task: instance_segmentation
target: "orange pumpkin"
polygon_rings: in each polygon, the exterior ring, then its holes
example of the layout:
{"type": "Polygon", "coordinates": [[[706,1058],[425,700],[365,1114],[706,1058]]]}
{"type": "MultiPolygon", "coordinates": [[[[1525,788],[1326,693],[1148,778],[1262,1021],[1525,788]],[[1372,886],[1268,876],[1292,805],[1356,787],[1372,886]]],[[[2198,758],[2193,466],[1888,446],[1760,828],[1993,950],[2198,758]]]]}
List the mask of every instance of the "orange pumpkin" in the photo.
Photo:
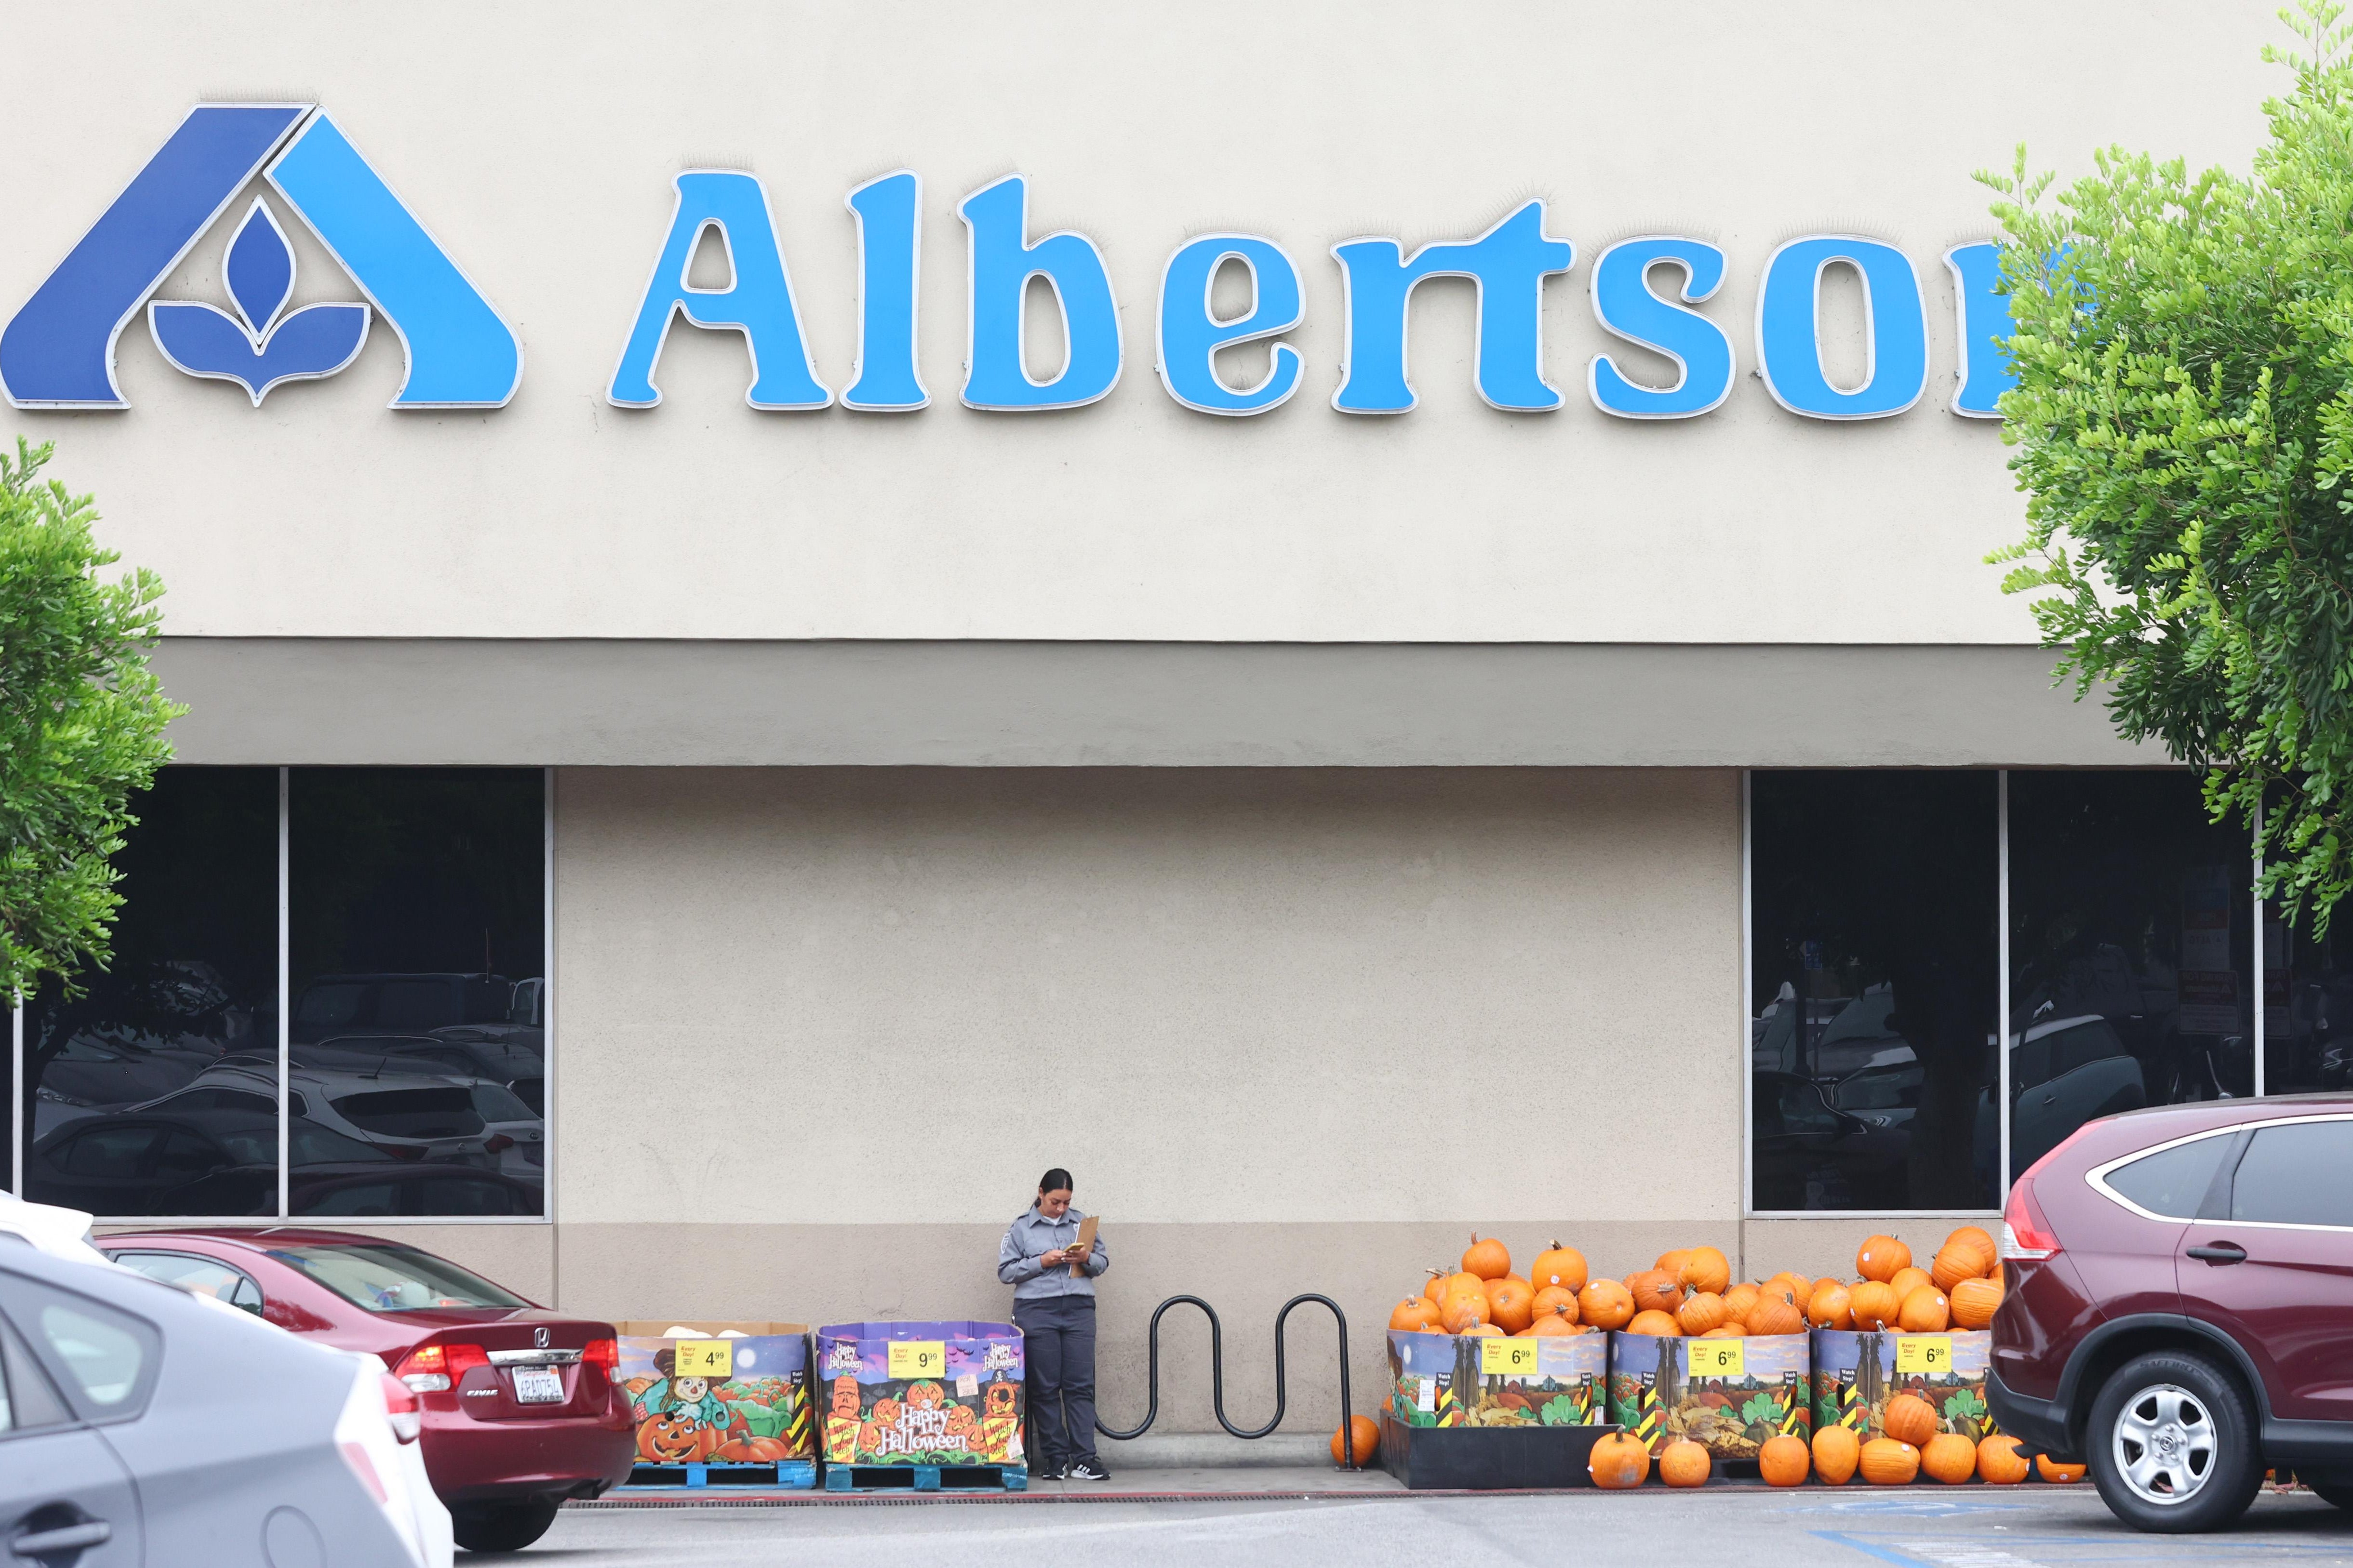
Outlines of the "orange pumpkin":
{"type": "Polygon", "coordinates": [[[1344,1429],[1336,1427],[1330,1439],[1329,1447],[1335,1465],[1342,1465],[1353,1461],[1358,1468],[1367,1464],[1377,1454],[1379,1438],[1378,1428],[1373,1420],[1363,1415],[1354,1415],[1345,1430],[1352,1452],[1348,1458],[1343,1456],[1344,1429]]]}
{"type": "Polygon", "coordinates": [[[1485,1279],[1501,1278],[1510,1273],[1510,1259],[1508,1251],[1501,1242],[1492,1237],[1482,1240],[1473,1232],[1472,1244],[1460,1259],[1461,1270],[1485,1279]]]}
{"type": "Polygon", "coordinates": [[[1646,1310],[1636,1313],[1626,1326],[1625,1332],[1660,1337],[1683,1337],[1683,1331],[1674,1316],[1669,1312],[1654,1310],[1646,1310]]]}
{"type": "Polygon", "coordinates": [[[1864,1331],[1879,1331],[1896,1319],[1901,1303],[1890,1286],[1883,1282],[1866,1281],[1852,1288],[1850,1293],[1850,1310],[1852,1328],[1864,1331]]]}
{"type": "Polygon", "coordinates": [[[1589,1281],[1578,1293],[1579,1314],[1582,1321],[1600,1330],[1622,1329],[1630,1320],[1636,1310],[1633,1297],[1627,1288],[1617,1280],[1604,1279],[1589,1281]]]}
{"type": "Polygon", "coordinates": [[[1768,1286],[1785,1289],[1791,1300],[1801,1307],[1810,1296],[1816,1285],[1815,1279],[1793,1271],[1784,1271],[1776,1275],[1767,1282],[1768,1286]]]}
{"type": "Polygon", "coordinates": [[[1621,1433],[1604,1435],[1594,1443],[1588,1454],[1588,1471],[1598,1488],[1615,1489],[1637,1488],[1648,1478],[1651,1458],[1647,1448],[1641,1441],[1621,1433]]]}
{"type": "Polygon", "coordinates": [[[1719,1338],[1746,1338],[1746,1330],[1743,1324],[1731,1321],[1726,1322],[1708,1331],[1700,1337],[1719,1338]]]}
{"type": "Polygon", "coordinates": [[[1988,1279],[1964,1279],[1951,1289],[1948,1299],[1953,1321],[1964,1330],[1982,1330],[1989,1326],[2003,1298],[2003,1288],[1988,1279]]]}
{"type": "Polygon", "coordinates": [[[1917,1477],[1920,1462],[1920,1452],[1914,1445],[1882,1436],[1862,1446],[1858,1468],[1867,1484],[1879,1486],[1909,1484],[1917,1477]]]}
{"type": "Polygon", "coordinates": [[[1667,1275],[1671,1280],[1679,1280],[1682,1268],[1690,1255],[1689,1249],[1674,1249],[1661,1254],[1654,1263],[1652,1270],[1667,1275]]]}
{"type": "Polygon", "coordinates": [[[2055,1461],[2044,1455],[2038,1455],[2034,1460],[2035,1470],[2043,1481],[2055,1484],[2068,1484],[2082,1480],[2086,1473],[2086,1466],[2080,1464],[2070,1464],[2055,1461]]]}
{"type": "Polygon", "coordinates": [[[1908,1247],[1900,1240],[1883,1235],[1874,1235],[1865,1240],[1857,1253],[1856,1271],[1863,1280],[1885,1283],[1890,1281],[1896,1271],[1911,1265],[1911,1255],[1908,1247]]]}
{"type": "Polygon", "coordinates": [[[1964,1249],[1976,1255],[1981,1259],[1978,1272],[1982,1275],[1992,1268],[1998,1260],[1998,1248],[1992,1236],[1980,1226],[1964,1226],[1954,1230],[1947,1237],[1945,1244],[1947,1249],[1964,1249]]]}
{"type": "Polygon", "coordinates": [[[1714,1247],[1702,1247],[1690,1250],[1678,1273],[1678,1282],[1689,1292],[1722,1294],[1729,1284],[1729,1263],[1723,1252],[1714,1247]]]}
{"type": "Polygon", "coordinates": [[[1988,1272],[1986,1278],[2000,1287],[2006,1285],[2004,1268],[1998,1260],[1988,1272]]]}
{"type": "Polygon", "coordinates": [[[1439,1308],[1425,1298],[1416,1297],[1401,1300],[1392,1311],[1388,1324],[1389,1330],[1414,1332],[1437,1332],[1442,1326],[1442,1316],[1439,1308]]]}
{"type": "Polygon", "coordinates": [[[1885,1436],[1916,1447],[1924,1446],[1936,1434],[1939,1423],[1936,1408],[1927,1401],[1915,1394],[1901,1394],[1887,1401],[1881,1416],[1880,1426],[1885,1436]]]}
{"type": "Polygon", "coordinates": [[[1420,1292],[1434,1306],[1442,1307],[1443,1299],[1453,1277],[1450,1271],[1433,1268],[1428,1271],[1430,1278],[1420,1292]]]}
{"type": "Polygon", "coordinates": [[[1835,1425],[1823,1427],[1812,1436],[1810,1452],[1815,1473],[1828,1485],[1842,1485],[1852,1477],[1858,1466],[1860,1451],[1860,1439],[1851,1428],[1835,1425]]]}
{"type": "Polygon", "coordinates": [[[1896,1271],[1888,1282],[1900,1302],[1915,1289],[1933,1286],[1934,1282],[1927,1271],[1915,1268],[1906,1268],[1896,1271]]]}
{"type": "Polygon", "coordinates": [[[1759,1300],[1778,1299],[1801,1307],[1810,1292],[1810,1287],[1802,1291],[1786,1278],[1778,1276],[1757,1287],[1757,1297],[1759,1300]]]}
{"type": "Polygon", "coordinates": [[[1507,1333],[1516,1333],[1529,1326],[1533,1318],[1533,1289],[1526,1281],[1507,1278],[1501,1280],[1490,1281],[1486,1293],[1491,1306],[1491,1321],[1507,1333]]]}
{"type": "Polygon", "coordinates": [[[1459,1335],[1464,1333],[1473,1325],[1484,1325],[1492,1322],[1492,1307],[1483,1291],[1464,1291],[1450,1295],[1443,1309],[1442,1321],[1448,1332],[1459,1335]]]}
{"type": "Polygon", "coordinates": [[[1936,1255],[1930,1269],[1931,1280],[1938,1289],[1948,1292],[1962,1280],[1979,1279],[1983,1273],[1983,1264],[1973,1248],[1957,1248],[1949,1244],[1936,1255]]]}
{"type": "Polygon", "coordinates": [[[2005,1434],[1996,1433],[1986,1437],[1977,1445],[1977,1470],[1980,1479],[1989,1484],[2010,1485],[2022,1482],[2030,1472],[2030,1463],[2018,1452],[2019,1439],[2005,1434]]]}
{"type": "Polygon", "coordinates": [[[1562,1286],[1545,1286],[1537,1289],[1531,1303],[1532,1317],[1538,1319],[1565,1310],[1568,1321],[1573,1323],[1578,1321],[1577,1300],[1575,1290],[1562,1286]]]}
{"type": "Polygon", "coordinates": [[[1909,1333],[1937,1333],[1945,1331],[1950,1324],[1949,1300],[1932,1285],[1924,1285],[1905,1297],[1898,1314],[1898,1325],[1903,1331],[1909,1333]]]}
{"type": "Polygon", "coordinates": [[[1471,1324],[1458,1331],[1459,1337],[1506,1337],[1502,1330],[1490,1322],[1479,1322],[1471,1324]]]}
{"type": "Polygon", "coordinates": [[[1758,1451],[1759,1474],[1768,1484],[1777,1487],[1793,1487],[1803,1484],[1812,1470],[1810,1455],[1806,1443],[1793,1435],[1782,1434],[1767,1439],[1758,1451]]]}
{"type": "Polygon", "coordinates": [[[1558,1287],[1574,1293],[1583,1289],[1588,1279],[1587,1261],[1581,1253],[1555,1240],[1546,1250],[1538,1254],[1531,1266],[1529,1279],[1540,1290],[1547,1287],[1558,1287]]]}
{"type": "Polygon", "coordinates": [[[1586,1331],[1577,1321],[1574,1298],[1552,1310],[1536,1314],[1525,1332],[1533,1336],[1573,1335],[1586,1331]]]}
{"type": "Polygon", "coordinates": [[[1671,1314],[1682,1305],[1683,1294],[1672,1275],[1655,1269],[1630,1276],[1624,1283],[1632,1294],[1638,1310],[1656,1310],[1671,1314]]]}
{"type": "Polygon", "coordinates": [[[1968,1436],[1944,1432],[1934,1436],[1920,1449],[1919,1468],[1933,1479],[1946,1484],[1962,1484],[1976,1475],[1976,1445],[1968,1436]]]}
{"type": "Polygon", "coordinates": [[[1763,1298],[1752,1308],[1745,1324],[1748,1334],[1756,1336],[1787,1335],[1803,1331],[1806,1327],[1806,1317],[1790,1300],[1776,1295],[1763,1298]]]}
{"type": "Polygon", "coordinates": [[[1807,1310],[1807,1319],[1814,1327],[1833,1330],[1845,1330],[1851,1327],[1851,1292],[1842,1285],[1833,1282],[1816,1290],[1810,1301],[1807,1310]]]}
{"type": "Polygon", "coordinates": [[[1483,1293],[1485,1281],[1482,1277],[1462,1270],[1445,1277],[1437,1299],[1442,1310],[1446,1300],[1449,1296],[1466,1291],[1483,1293]]]}
{"type": "Polygon", "coordinates": [[[712,1452],[713,1458],[734,1463],[766,1464],[793,1458],[791,1444],[780,1437],[760,1437],[745,1436],[719,1445],[712,1452]]]}
{"type": "Polygon", "coordinates": [[[1736,1321],[1744,1321],[1748,1311],[1759,1297],[1761,1288],[1752,1283],[1742,1283],[1723,1293],[1728,1320],[1736,1321]]]}
{"type": "Polygon", "coordinates": [[[1703,1335],[1722,1325],[1726,1320],[1723,1298],[1711,1292],[1701,1292],[1689,1297],[1677,1310],[1675,1316],[1683,1332],[1690,1335],[1703,1335]]]}
{"type": "Polygon", "coordinates": [[[638,1452],[654,1463],[670,1464],[701,1462],[712,1457],[726,1436],[720,1428],[697,1422],[692,1416],[673,1410],[652,1416],[638,1426],[638,1452]]]}
{"type": "Polygon", "coordinates": [[[1661,1479],[1668,1487],[1689,1488],[1700,1486],[1708,1479],[1712,1466],[1708,1449],[1694,1440],[1683,1438],[1670,1443],[1660,1456],[1658,1464],[1661,1479]]]}

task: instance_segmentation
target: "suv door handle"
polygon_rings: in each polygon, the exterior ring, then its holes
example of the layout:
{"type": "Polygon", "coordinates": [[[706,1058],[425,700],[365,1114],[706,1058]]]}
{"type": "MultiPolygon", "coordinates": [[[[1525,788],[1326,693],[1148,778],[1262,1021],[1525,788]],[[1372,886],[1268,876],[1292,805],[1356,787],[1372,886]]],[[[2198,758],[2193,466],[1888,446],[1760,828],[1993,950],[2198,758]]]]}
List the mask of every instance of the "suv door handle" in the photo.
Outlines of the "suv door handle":
{"type": "Polygon", "coordinates": [[[16,1556],[35,1559],[79,1552],[104,1544],[111,1537],[111,1527],[102,1521],[89,1521],[76,1525],[21,1535],[10,1541],[10,1549],[16,1556]]]}
{"type": "Polygon", "coordinates": [[[2230,1243],[2195,1246],[2187,1248],[2187,1255],[2216,1266],[2234,1264],[2244,1261],[2248,1255],[2243,1248],[2230,1243]]]}

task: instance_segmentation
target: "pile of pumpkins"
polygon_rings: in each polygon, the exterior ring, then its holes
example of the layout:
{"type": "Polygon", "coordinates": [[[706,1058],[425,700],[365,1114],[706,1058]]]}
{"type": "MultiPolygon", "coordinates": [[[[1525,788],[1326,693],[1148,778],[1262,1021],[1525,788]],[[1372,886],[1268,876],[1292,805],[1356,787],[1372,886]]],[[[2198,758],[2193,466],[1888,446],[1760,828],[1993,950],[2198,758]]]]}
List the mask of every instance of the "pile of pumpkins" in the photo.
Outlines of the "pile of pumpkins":
{"type": "MultiPolygon", "coordinates": [[[[2047,1482],[2063,1483],[2083,1479],[2084,1466],[2058,1464],[2040,1455],[2030,1465],[2015,1437],[1997,1433],[1975,1441],[1963,1435],[1936,1432],[1934,1408],[1915,1395],[1904,1394],[1890,1402],[1885,1412],[1887,1436],[1863,1442],[1847,1426],[1829,1426],[1815,1434],[1811,1443],[1792,1435],[1775,1436],[1761,1446],[1757,1460],[1762,1479],[1775,1487],[1796,1487],[1813,1478],[1830,1485],[1843,1485],[1858,1473],[1872,1485],[1905,1485],[1925,1474],[1946,1484],[1960,1484],[1975,1478],[1997,1486],[2021,1483],[2032,1468],[2047,1482]]],[[[1649,1450],[1638,1437],[1613,1432],[1595,1440],[1588,1468],[1596,1485],[1608,1490],[1639,1487],[1647,1479],[1652,1465],[1649,1450]]],[[[1669,1487],[1697,1487],[1710,1479],[1712,1457],[1703,1445],[1685,1437],[1670,1443],[1657,1458],[1659,1478],[1669,1487]]]]}

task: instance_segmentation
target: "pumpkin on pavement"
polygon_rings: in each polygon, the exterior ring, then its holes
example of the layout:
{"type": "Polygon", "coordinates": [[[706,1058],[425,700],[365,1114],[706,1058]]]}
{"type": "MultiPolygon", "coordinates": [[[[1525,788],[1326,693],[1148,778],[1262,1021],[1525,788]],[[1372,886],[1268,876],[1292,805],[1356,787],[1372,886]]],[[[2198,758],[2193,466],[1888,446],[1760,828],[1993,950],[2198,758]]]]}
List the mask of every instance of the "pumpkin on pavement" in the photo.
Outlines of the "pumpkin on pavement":
{"type": "Polygon", "coordinates": [[[1915,1479],[1919,1470],[1920,1452],[1914,1445],[1883,1436],[1862,1445],[1859,1464],[1860,1472],[1868,1485],[1907,1485],[1915,1479]]]}
{"type": "Polygon", "coordinates": [[[1920,1396],[1907,1393],[1899,1394],[1886,1402],[1880,1423],[1882,1431],[1888,1436],[1916,1447],[1925,1446],[1938,1430],[1938,1419],[1935,1406],[1920,1396]]]}
{"type": "Polygon", "coordinates": [[[1793,1487],[1802,1484],[1811,1472],[1811,1456],[1805,1441],[1792,1435],[1783,1434],[1771,1437],[1761,1447],[1758,1456],[1759,1474],[1768,1484],[1777,1487],[1793,1487]]]}
{"type": "Polygon", "coordinates": [[[2022,1482],[2031,1471],[2029,1462],[2018,1452],[2019,1439],[2005,1434],[1997,1433],[1985,1437],[1977,1447],[1977,1470],[1980,1479],[1989,1484],[2009,1485],[2022,1482]]]}
{"type": "Polygon", "coordinates": [[[1856,1434],[1849,1427],[1834,1425],[1824,1427],[1814,1434],[1810,1447],[1815,1471],[1828,1485],[1842,1485],[1854,1475],[1859,1462],[1860,1442],[1856,1434]]]}
{"type": "Polygon", "coordinates": [[[1931,1437],[1920,1449],[1920,1468],[1935,1479],[1945,1484],[1958,1484],[1968,1481],[1975,1475],[1977,1467],[1977,1447],[1967,1436],[1951,1433],[1940,1433],[1931,1437]]]}
{"type": "MultiPolygon", "coordinates": [[[[1364,1415],[1354,1415],[1345,1430],[1349,1436],[1354,1463],[1360,1467],[1369,1462],[1377,1451],[1379,1437],[1378,1428],[1373,1420],[1364,1415]]],[[[1329,1448],[1335,1465],[1349,1463],[1343,1454],[1343,1429],[1336,1426],[1330,1439],[1329,1448]]]]}
{"type": "Polygon", "coordinates": [[[2038,1455],[2034,1460],[2035,1470],[2043,1481],[2057,1484],[2072,1483],[2082,1480],[2086,1473],[2086,1466],[2080,1464],[2067,1464],[2055,1461],[2044,1455],[2038,1455]]]}
{"type": "Polygon", "coordinates": [[[1650,1467],[1649,1450],[1641,1441],[1623,1434],[1609,1434],[1597,1439],[1588,1453],[1588,1472],[1598,1488],[1617,1489],[1639,1487],[1648,1477],[1650,1467]]]}
{"type": "Polygon", "coordinates": [[[1687,1437],[1671,1442],[1661,1455],[1658,1463],[1661,1479],[1667,1486],[1680,1488],[1698,1487],[1708,1479],[1712,1466],[1708,1450],[1702,1445],[1687,1437]]]}

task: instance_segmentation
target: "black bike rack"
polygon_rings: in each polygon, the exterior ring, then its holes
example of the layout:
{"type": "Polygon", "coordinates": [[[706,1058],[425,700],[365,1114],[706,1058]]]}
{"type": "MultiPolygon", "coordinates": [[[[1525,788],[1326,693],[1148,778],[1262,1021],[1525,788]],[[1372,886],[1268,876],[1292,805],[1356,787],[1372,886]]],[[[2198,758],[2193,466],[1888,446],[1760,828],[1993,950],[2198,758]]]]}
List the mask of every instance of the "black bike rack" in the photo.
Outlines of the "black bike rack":
{"type": "Polygon", "coordinates": [[[1252,1431],[1239,1427],[1229,1418],[1223,1407],[1222,1328],[1219,1316],[1206,1300],[1187,1293],[1171,1297],[1157,1306],[1150,1321],[1148,1352],[1148,1407],[1144,1420],[1132,1430],[1115,1430],[1097,1418],[1096,1430],[1104,1436],[1122,1441],[1134,1439],[1148,1430],[1156,1417],[1159,1401],[1160,1325],[1163,1316],[1173,1307],[1187,1304],[1199,1308],[1210,1327],[1213,1410],[1222,1429],[1239,1439],[1258,1439],[1271,1434],[1282,1423],[1287,1404],[1284,1328],[1291,1310],[1304,1302],[1319,1303],[1333,1311],[1337,1331],[1341,1430],[1344,1434],[1342,1469],[1361,1470],[1354,1458],[1346,1322],[1344,1311],[1327,1296],[1305,1292],[1288,1300],[1277,1314],[1274,1340],[1275,1408],[1271,1420],[1252,1431]]]}

